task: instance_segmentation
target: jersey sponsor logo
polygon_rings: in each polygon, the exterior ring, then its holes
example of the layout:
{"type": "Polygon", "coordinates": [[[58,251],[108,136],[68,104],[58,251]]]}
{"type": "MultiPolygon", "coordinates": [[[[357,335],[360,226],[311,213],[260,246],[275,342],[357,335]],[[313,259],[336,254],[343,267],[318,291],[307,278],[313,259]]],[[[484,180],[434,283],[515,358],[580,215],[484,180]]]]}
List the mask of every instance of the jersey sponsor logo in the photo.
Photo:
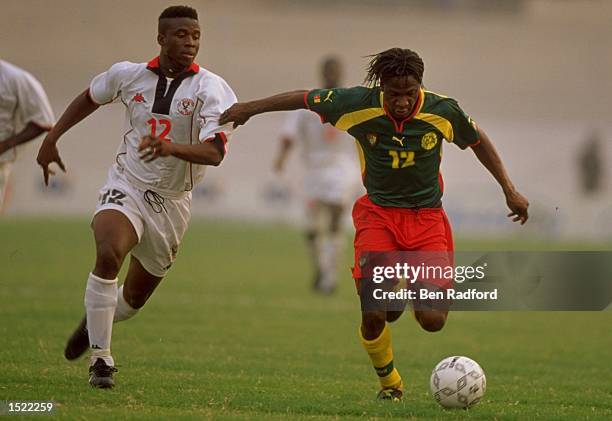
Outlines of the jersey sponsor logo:
{"type": "Polygon", "coordinates": [[[313,101],[316,105],[317,104],[321,102],[321,96],[318,94],[314,96],[313,101]]]}
{"type": "Polygon", "coordinates": [[[333,100],[331,98],[334,92],[331,89],[327,94],[323,102],[333,102],[333,100]]]}
{"type": "Polygon", "coordinates": [[[404,139],[405,137],[402,136],[401,138],[394,136],[393,135],[392,140],[398,142],[402,148],[403,146],[404,148],[404,143],[403,145],[404,139]]]}
{"type": "Polygon", "coordinates": [[[421,144],[422,148],[426,150],[430,150],[434,148],[437,144],[438,140],[437,136],[435,132],[428,132],[423,136],[421,140],[421,144]]]}
{"type": "Polygon", "coordinates": [[[144,103],[145,101],[145,99],[141,92],[137,93],[136,93],[132,99],[134,102],[139,103],[144,103]]]}
{"type": "Polygon", "coordinates": [[[193,114],[195,103],[192,99],[188,98],[184,98],[177,101],[177,108],[179,113],[185,116],[189,116],[193,114]]]}
{"type": "Polygon", "coordinates": [[[366,136],[367,141],[369,142],[370,146],[374,147],[376,145],[377,141],[377,137],[375,134],[369,133],[366,136]]]}

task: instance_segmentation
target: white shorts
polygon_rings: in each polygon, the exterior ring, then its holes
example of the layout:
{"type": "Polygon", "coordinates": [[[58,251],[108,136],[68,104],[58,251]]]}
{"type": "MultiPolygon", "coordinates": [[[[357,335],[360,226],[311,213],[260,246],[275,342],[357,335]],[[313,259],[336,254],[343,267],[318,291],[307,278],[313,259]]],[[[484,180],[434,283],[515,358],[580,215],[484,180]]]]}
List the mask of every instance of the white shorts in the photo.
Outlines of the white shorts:
{"type": "Polygon", "coordinates": [[[334,204],[346,204],[350,199],[351,188],[358,177],[350,172],[350,168],[347,169],[345,165],[340,164],[336,167],[321,168],[306,170],[304,178],[304,194],[307,202],[314,200],[334,204]]]}
{"type": "Polygon", "coordinates": [[[150,190],[138,187],[129,181],[114,165],[109,171],[106,184],[99,192],[99,198],[94,215],[104,210],[112,209],[121,212],[129,219],[137,234],[139,242],[131,251],[131,255],[136,258],[149,273],[157,277],[163,277],[174,262],[183,236],[186,230],[190,217],[191,196],[190,192],[180,199],[165,198],[150,190]]]}
{"type": "Polygon", "coordinates": [[[12,163],[10,162],[0,162],[0,213],[2,210],[3,206],[8,186],[9,179],[11,171],[12,163]]]}

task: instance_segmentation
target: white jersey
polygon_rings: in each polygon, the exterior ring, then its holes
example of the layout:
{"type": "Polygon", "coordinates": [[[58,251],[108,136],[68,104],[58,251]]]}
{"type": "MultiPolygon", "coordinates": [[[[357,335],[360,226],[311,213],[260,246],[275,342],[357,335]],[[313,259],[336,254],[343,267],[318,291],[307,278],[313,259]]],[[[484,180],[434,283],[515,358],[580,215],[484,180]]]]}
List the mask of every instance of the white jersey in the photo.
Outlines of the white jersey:
{"type": "Polygon", "coordinates": [[[304,187],[307,198],[316,198],[331,202],[341,202],[346,200],[350,189],[358,179],[359,175],[353,138],[345,132],[339,130],[328,124],[322,124],[319,116],[308,110],[296,110],[288,114],[282,132],[283,136],[297,141],[301,147],[301,160],[305,169],[304,187]]]}
{"type": "Polygon", "coordinates": [[[161,72],[159,66],[159,56],[147,63],[120,62],[115,64],[107,71],[95,77],[90,84],[89,95],[96,104],[106,104],[119,99],[126,108],[125,132],[117,154],[116,165],[126,176],[129,181],[144,188],[153,190],[166,197],[183,197],[203,177],[205,166],[190,163],[175,157],[161,157],[148,163],[141,159],[137,148],[145,135],[153,135],[167,141],[183,144],[193,144],[220,138],[226,146],[232,131],[232,124],[221,127],[217,124],[221,113],[237,101],[235,94],[226,82],[219,76],[193,63],[188,70],[174,79],[166,78],[161,72]]]}
{"type": "MultiPolygon", "coordinates": [[[[47,97],[41,85],[31,74],[20,68],[0,59],[0,142],[20,132],[29,123],[33,123],[46,130],[50,130],[54,123],[54,116],[47,97]]],[[[15,160],[17,151],[13,148],[0,156],[0,163],[15,160]]]]}

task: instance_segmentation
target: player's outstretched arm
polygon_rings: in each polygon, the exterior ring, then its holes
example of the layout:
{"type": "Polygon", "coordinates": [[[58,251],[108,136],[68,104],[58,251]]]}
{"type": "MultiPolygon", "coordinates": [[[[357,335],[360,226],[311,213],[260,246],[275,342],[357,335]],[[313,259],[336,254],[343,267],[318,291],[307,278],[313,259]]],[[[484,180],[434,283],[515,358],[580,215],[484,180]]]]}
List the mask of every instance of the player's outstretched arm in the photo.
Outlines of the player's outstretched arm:
{"type": "Polygon", "coordinates": [[[308,91],[304,90],[295,91],[278,94],[270,97],[243,103],[237,103],[232,106],[221,114],[219,124],[222,125],[232,122],[235,128],[246,123],[249,118],[262,113],[277,111],[288,111],[306,108],[304,97],[308,91]]]}
{"type": "Polygon", "coordinates": [[[197,164],[203,165],[218,166],[224,158],[225,152],[224,141],[216,137],[202,143],[189,145],[167,142],[157,137],[145,136],[142,139],[138,149],[141,154],[140,158],[146,162],[150,162],[160,157],[173,156],[180,159],[197,164]]]}
{"type": "Polygon", "coordinates": [[[56,145],[62,135],[68,130],[76,124],[95,111],[100,106],[93,102],[89,96],[89,91],[88,89],[76,97],[64,112],[57,123],[45,138],[38,152],[37,161],[43,170],[45,185],[48,185],[49,174],[54,175],[53,171],[49,169],[49,165],[54,161],[65,173],[65,167],[61,159],[56,145]]]}
{"type": "Polygon", "coordinates": [[[486,134],[481,128],[477,127],[480,143],[476,146],[472,148],[479,161],[483,164],[499,183],[505,195],[507,206],[511,211],[507,216],[512,218],[515,222],[520,221],[522,226],[528,219],[528,209],[529,203],[527,199],[517,191],[510,179],[500,157],[491,141],[486,134]]]}

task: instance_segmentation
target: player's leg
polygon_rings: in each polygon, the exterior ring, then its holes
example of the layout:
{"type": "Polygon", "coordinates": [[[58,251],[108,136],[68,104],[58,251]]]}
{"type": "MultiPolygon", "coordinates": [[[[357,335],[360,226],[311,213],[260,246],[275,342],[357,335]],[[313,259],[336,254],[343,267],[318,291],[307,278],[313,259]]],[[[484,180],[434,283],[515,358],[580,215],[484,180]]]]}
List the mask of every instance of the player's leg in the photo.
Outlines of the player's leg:
{"type": "Polygon", "coordinates": [[[448,310],[436,308],[436,307],[440,307],[440,303],[438,303],[431,301],[428,303],[419,299],[418,305],[421,310],[415,310],[415,318],[421,327],[428,332],[436,332],[441,330],[445,325],[448,315],[448,310]],[[430,309],[424,309],[428,307],[430,309]]]}
{"type": "MultiPolygon", "coordinates": [[[[451,227],[443,208],[422,209],[415,215],[422,230],[418,237],[425,239],[417,245],[421,261],[429,266],[453,266],[453,257],[454,247],[451,227]]],[[[417,299],[414,303],[415,309],[414,314],[417,321],[422,328],[429,332],[437,332],[443,328],[447,320],[449,304],[447,300],[417,299]]],[[[417,283],[418,287],[425,288],[431,292],[444,291],[452,286],[452,281],[444,279],[430,279],[426,282],[417,283]]]]}
{"type": "Polygon", "coordinates": [[[119,288],[117,296],[117,304],[114,318],[114,322],[118,322],[126,320],[134,316],[150,297],[163,278],[150,274],[134,256],[131,256],[130,264],[124,284],[119,288]]]}
{"type": "Polygon", "coordinates": [[[330,293],[334,291],[337,286],[337,281],[339,261],[343,246],[343,242],[341,222],[344,206],[340,203],[321,203],[321,210],[324,215],[324,231],[321,236],[321,255],[320,259],[322,270],[322,275],[319,290],[324,293],[330,293]]]}
{"type": "MultiPolygon", "coordinates": [[[[163,278],[152,275],[145,270],[137,259],[132,256],[124,284],[117,289],[117,302],[112,323],[115,323],[130,319],[135,315],[148,299],[163,278]]],[[[84,316],[79,325],[70,338],[65,349],[65,357],[69,360],[73,360],[83,355],[89,347],[89,340],[87,326],[87,316],[84,316]]]]}
{"type": "Polygon", "coordinates": [[[362,311],[362,322],[359,331],[360,340],[370,359],[381,384],[381,389],[378,395],[378,399],[385,400],[401,400],[403,393],[403,386],[401,377],[394,365],[393,352],[390,327],[386,321],[386,311],[362,311]]]}
{"type": "Polygon", "coordinates": [[[8,200],[9,181],[11,169],[11,162],[0,162],[0,215],[2,214],[6,203],[8,200]]]}
{"type": "Polygon", "coordinates": [[[138,236],[128,216],[117,210],[111,209],[105,209],[96,214],[92,223],[96,245],[96,263],[93,271],[89,274],[85,296],[85,302],[87,317],[87,328],[89,343],[92,350],[90,373],[90,384],[95,387],[105,388],[112,387],[114,383],[112,376],[114,369],[114,363],[110,349],[113,319],[117,302],[117,276],[125,257],[138,242],[138,236]]]}
{"type": "MultiPolygon", "coordinates": [[[[357,201],[353,209],[353,219],[356,230],[354,245],[355,249],[355,261],[353,272],[361,301],[362,317],[359,335],[362,345],[367,353],[378,376],[381,387],[378,398],[384,400],[400,400],[403,394],[403,386],[401,377],[394,365],[390,326],[387,322],[387,309],[370,308],[372,301],[365,295],[370,293],[373,285],[372,280],[365,279],[362,270],[368,262],[367,251],[389,251],[396,250],[397,246],[390,232],[385,229],[389,221],[384,221],[384,212],[372,212],[373,205],[365,195],[357,201]]],[[[402,312],[394,312],[390,317],[395,320],[402,312]]]]}
{"type": "Polygon", "coordinates": [[[320,285],[321,279],[323,272],[323,266],[321,260],[322,255],[321,246],[321,220],[322,214],[321,203],[315,199],[309,199],[306,208],[306,226],[305,237],[309,254],[310,254],[314,273],[312,287],[313,285],[313,289],[318,290],[320,285]]]}

